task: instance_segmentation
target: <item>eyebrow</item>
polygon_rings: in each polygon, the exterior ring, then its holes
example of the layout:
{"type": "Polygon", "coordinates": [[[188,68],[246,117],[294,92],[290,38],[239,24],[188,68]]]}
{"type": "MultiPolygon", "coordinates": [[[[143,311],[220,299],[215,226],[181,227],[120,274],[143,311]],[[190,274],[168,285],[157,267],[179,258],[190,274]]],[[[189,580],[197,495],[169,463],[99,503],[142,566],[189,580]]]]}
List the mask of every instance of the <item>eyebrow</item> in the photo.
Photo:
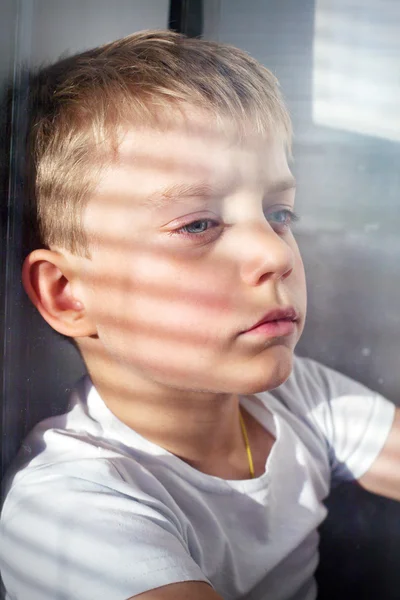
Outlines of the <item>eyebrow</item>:
{"type": "MultiPolygon", "coordinates": [[[[185,198],[198,198],[208,200],[226,194],[229,190],[229,186],[223,186],[211,185],[205,182],[200,182],[192,184],[173,184],[164,188],[157,190],[148,196],[142,201],[145,206],[151,205],[156,208],[160,208],[171,203],[171,201],[178,201],[185,198]]],[[[289,190],[296,187],[296,180],[292,176],[285,179],[272,183],[267,190],[267,194],[273,194],[289,190]]]]}
{"type": "Polygon", "coordinates": [[[268,187],[267,193],[271,194],[285,191],[296,188],[296,182],[295,177],[291,176],[287,178],[273,183],[269,186],[268,187]]]}
{"type": "Polygon", "coordinates": [[[206,200],[224,193],[227,190],[219,186],[212,186],[204,181],[192,184],[174,184],[156,191],[144,199],[144,204],[154,206],[158,208],[162,207],[167,204],[170,204],[172,200],[178,200],[185,198],[203,198],[206,200]]]}

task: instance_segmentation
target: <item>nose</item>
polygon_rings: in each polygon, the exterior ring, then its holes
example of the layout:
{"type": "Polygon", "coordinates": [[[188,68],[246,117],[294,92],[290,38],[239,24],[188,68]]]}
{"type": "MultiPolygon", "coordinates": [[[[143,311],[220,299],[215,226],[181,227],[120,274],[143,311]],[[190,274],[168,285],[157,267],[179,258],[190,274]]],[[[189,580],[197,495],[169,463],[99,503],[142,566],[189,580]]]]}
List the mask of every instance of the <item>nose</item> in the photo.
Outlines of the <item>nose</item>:
{"type": "Polygon", "coordinates": [[[242,250],[240,268],[242,280],[247,284],[252,286],[256,286],[268,279],[280,280],[289,276],[293,269],[294,265],[294,250],[289,244],[287,239],[276,233],[269,223],[265,221],[262,223],[258,222],[247,225],[241,245],[242,250]]]}

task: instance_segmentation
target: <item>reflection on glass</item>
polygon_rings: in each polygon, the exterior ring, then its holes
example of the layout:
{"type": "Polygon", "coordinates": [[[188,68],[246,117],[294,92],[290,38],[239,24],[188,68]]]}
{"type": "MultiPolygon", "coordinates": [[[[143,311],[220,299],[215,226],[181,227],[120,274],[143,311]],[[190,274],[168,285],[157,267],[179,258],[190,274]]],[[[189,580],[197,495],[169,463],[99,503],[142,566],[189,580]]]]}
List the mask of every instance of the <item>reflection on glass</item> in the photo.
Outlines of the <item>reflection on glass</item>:
{"type": "Polygon", "coordinates": [[[315,18],[313,85],[313,96],[312,109],[313,119],[316,124],[367,135],[400,141],[400,90],[399,67],[400,39],[398,34],[400,21],[399,6],[397,2],[378,2],[372,0],[317,0],[315,18]]]}

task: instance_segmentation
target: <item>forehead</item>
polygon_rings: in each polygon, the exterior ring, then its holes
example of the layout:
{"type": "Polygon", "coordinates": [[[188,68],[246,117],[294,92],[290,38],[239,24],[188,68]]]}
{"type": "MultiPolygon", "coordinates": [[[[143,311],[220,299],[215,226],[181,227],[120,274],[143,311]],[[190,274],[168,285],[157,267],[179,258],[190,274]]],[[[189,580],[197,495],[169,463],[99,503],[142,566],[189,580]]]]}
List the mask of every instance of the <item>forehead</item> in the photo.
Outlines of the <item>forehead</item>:
{"type": "Polygon", "coordinates": [[[188,118],[177,119],[162,126],[129,126],[121,133],[118,151],[114,159],[103,173],[98,191],[103,192],[115,192],[127,186],[134,190],[138,197],[147,197],[163,187],[177,183],[188,184],[202,183],[209,186],[223,189],[251,185],[270,187],[290,178],[284,139],[278,134],[257,135],[250,127],[247,135],[239,134],[234,122],[230,121],[221,122],[200,113],[188,118]]]}

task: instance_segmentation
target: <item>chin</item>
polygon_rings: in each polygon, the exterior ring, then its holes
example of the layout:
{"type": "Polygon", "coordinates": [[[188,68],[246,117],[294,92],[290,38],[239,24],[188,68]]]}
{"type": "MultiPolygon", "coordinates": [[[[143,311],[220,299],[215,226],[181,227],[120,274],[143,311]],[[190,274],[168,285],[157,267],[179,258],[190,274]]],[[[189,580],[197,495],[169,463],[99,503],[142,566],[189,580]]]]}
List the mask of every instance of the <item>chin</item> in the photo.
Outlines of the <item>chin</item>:
{"type": "Polygon", "coordinates": [[[293,365],[293,350],[283,346],[274,347],[273,352],[269,352],[267,357],[258,364],[253,367],[248,369],[248,378],[244,381],[242,380],[238,385],[237,393],[242,395],[259,393],[277,388],[288,379],[292,371],[293,365]]]}

